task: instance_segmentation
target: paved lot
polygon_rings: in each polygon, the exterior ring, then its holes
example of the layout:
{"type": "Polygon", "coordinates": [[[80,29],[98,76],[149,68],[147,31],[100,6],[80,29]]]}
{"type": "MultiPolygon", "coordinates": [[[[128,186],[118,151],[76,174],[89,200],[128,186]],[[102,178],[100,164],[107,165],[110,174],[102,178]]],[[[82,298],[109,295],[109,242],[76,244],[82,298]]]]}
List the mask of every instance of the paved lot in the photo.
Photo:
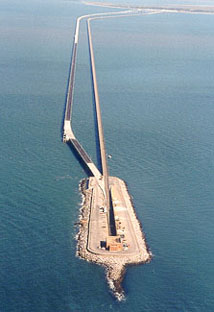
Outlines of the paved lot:
{"type": "Polygon", "coordinates": [[[140,252],[137,239],[136,238],[135,228],[135,224],[132,223],[138,222],[136,218],[133,221],[133,213],[130,213],[133,208],[127,191],[125,185],[123,181],[115,177],[109,177],[110,188],[113,184],[118,194],[118,207],[114,210],[114,214],[120,223],[120,229],[117,230],[121,235],[122,241],[125,247],[122,251],[112,252],[101,248],[101,241],[106,241],[108,234],[108,230],[107,215],[103,208],[104,206],[104,195],[102,190],[94,178],[90,178],[89,186],[93,189],[92,195],[90,215],[89,221],[89,225],[88,242],[87,247],[89,251],[97,254],[108,255],[119,255],[119,256],[131,254],[137,254],[140,252]]]}

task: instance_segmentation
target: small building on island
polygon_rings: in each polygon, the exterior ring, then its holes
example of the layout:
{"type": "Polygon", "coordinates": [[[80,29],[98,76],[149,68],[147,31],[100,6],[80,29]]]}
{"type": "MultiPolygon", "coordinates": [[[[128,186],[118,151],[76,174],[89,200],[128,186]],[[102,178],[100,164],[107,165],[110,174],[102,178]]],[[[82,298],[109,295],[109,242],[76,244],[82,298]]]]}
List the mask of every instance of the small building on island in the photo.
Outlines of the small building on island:
{"type": "Polygon", "coordinates": [[[107,248],[110,252],[114,252],[121,251],[123,250],[123,244],[122,244],[120,236],[108,236],[107,238],[106,245],[106,250],[107,248]]]}

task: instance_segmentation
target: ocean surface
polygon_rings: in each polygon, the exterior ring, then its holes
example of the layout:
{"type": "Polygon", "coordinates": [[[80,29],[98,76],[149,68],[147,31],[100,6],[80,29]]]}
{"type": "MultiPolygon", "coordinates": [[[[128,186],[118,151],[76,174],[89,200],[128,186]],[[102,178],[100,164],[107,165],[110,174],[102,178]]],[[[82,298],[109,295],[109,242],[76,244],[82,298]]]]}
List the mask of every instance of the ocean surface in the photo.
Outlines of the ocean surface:
{"type": "MultiPolygon", "coordinates": [[[[214,308],[214,251],[213,247],[214,237],[214,32],[214,15],[164,14],[92,21],[92,31],[107,153],[113,155],[108,164],[110,173],[125,180],[133,199],[137,215],[143,226],[148,244],[153,254],[152,263],[128,268],[123,283],[127,299],[119,304],[110,293],[103,268],[79,259],[75,256],[76,245],[75,236],[81,198],[79,182],[88,175],[69,147],[62,143],[62,125],[68,74],[76,17],[87,13],[108,11],[109,9],[83,5],[77,1],[42,0],[0,0],[0,131],[1,135],[0,146],[0,312],[109,312],[212,312],[214,308]]],[[[86,25],[84,21],[81,26],[77,63],[73,116],[74,132],[93,160],[97,162],[93,108],[86,25]]]]}

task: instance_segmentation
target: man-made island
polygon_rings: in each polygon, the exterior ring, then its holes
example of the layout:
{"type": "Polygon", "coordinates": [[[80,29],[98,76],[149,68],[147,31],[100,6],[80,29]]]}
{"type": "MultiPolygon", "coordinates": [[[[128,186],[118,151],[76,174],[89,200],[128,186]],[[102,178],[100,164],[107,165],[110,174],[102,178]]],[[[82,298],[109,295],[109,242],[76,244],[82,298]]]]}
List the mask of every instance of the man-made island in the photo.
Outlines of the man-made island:
{"type": "MultiPolygon", "coordinates": [[[[81,190],[84,198],[80,216],[77,251],[78,256],[86,260],[105,266],[107,273],[107,278],[110,286],[118,299],[123,299],[123,292],[121,284],[126,265],[144,263],[150,260],[151,254],[148,249],[145,240],[140,224],[135,214],[134,208],[126,186],[125,182],[118,178],[109,176],[108,171],[106,155],[102,122],[97,83],[92,39],[90,23],[92,18],[89,16],[84,16],[77,19],[76,29],[74,41],[66,107],[64,123],[64,127],[63,142],[71,142],[85,164],[91,172],[94,175],[82,181],[81,186],[81,190]],[[72,130],[71,123],[71,113],[73,98],[75,69],[78,41],[80,20],[85,17],[88,17],[87,23],[92,76],[93,84],[94,100],[96,108],[97,125],[102,168],[102,172],[99,171],[84,149],[77,140],[72,130]]],[[[127,12],[116,13],[119,14],[127,14],[127,12]]]]}
{"type": "Polygon", "coordinates": [[[132,264],[136,264],[148,262],[151,258],[151,254],[148,249],[146,243],[140,224],[136,217],[132,202],[128,193],[126,185],[124,181],[116,177],[109,177],[111,203],[110,212],[110,230],[109,227],[108,212],[105,203],[105,197],[102,190],[94,177],[89,178],[81,183],[81,189],[84,196],[83,205],[81,209],[80,222],[80,228],[78,236],[78,244],[77,253],[80,257],[106,267],[107,277],[110,287],[116,295],[118,299],[122,299],[124,295],[121,285],[126,266],[132,264]]]}

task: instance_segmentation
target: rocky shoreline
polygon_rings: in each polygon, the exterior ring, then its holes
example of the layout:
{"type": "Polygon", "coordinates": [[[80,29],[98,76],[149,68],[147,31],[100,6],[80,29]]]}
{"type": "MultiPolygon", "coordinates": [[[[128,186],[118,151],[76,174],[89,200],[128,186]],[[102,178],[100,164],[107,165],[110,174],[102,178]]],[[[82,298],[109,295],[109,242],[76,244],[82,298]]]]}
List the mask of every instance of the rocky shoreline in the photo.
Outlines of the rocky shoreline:
{"type": "MultiPolygon", "coordinates": [[[[123,300],[125,297],[123,289],[121,285],[126,269],[127,265],[137,265],[143,263],[149,262],[152,258],[152,254],[149,249],[147,244],[142,230],[142,226],[136,216],[130,196],[129,195],[130,207],[130,215],[135,228],[135,231],[139,246],[142,251],[138,254],[133,256],[133,255],[120,256],[116,255],[97,254],[92,252],[88,250],[87,246],[88,242],[87,241],[89,228],[88,225],[90,213],[90,205],[92,197],[92,190],[86,188],[90,178],[89,179],[85,179],[80,182],[80,189],[82,196],[82,204],[80,208],[79,223],[79,230],[77,236],[77,248],[76,255],[84,260],[92,262],[105,267],[106,272],[106,276],[109,286],[111,290],[118,300],[123,300]]],[[[127,187],[125,183],[121,180],[125,187],[127,192],[127,187]]]]}

